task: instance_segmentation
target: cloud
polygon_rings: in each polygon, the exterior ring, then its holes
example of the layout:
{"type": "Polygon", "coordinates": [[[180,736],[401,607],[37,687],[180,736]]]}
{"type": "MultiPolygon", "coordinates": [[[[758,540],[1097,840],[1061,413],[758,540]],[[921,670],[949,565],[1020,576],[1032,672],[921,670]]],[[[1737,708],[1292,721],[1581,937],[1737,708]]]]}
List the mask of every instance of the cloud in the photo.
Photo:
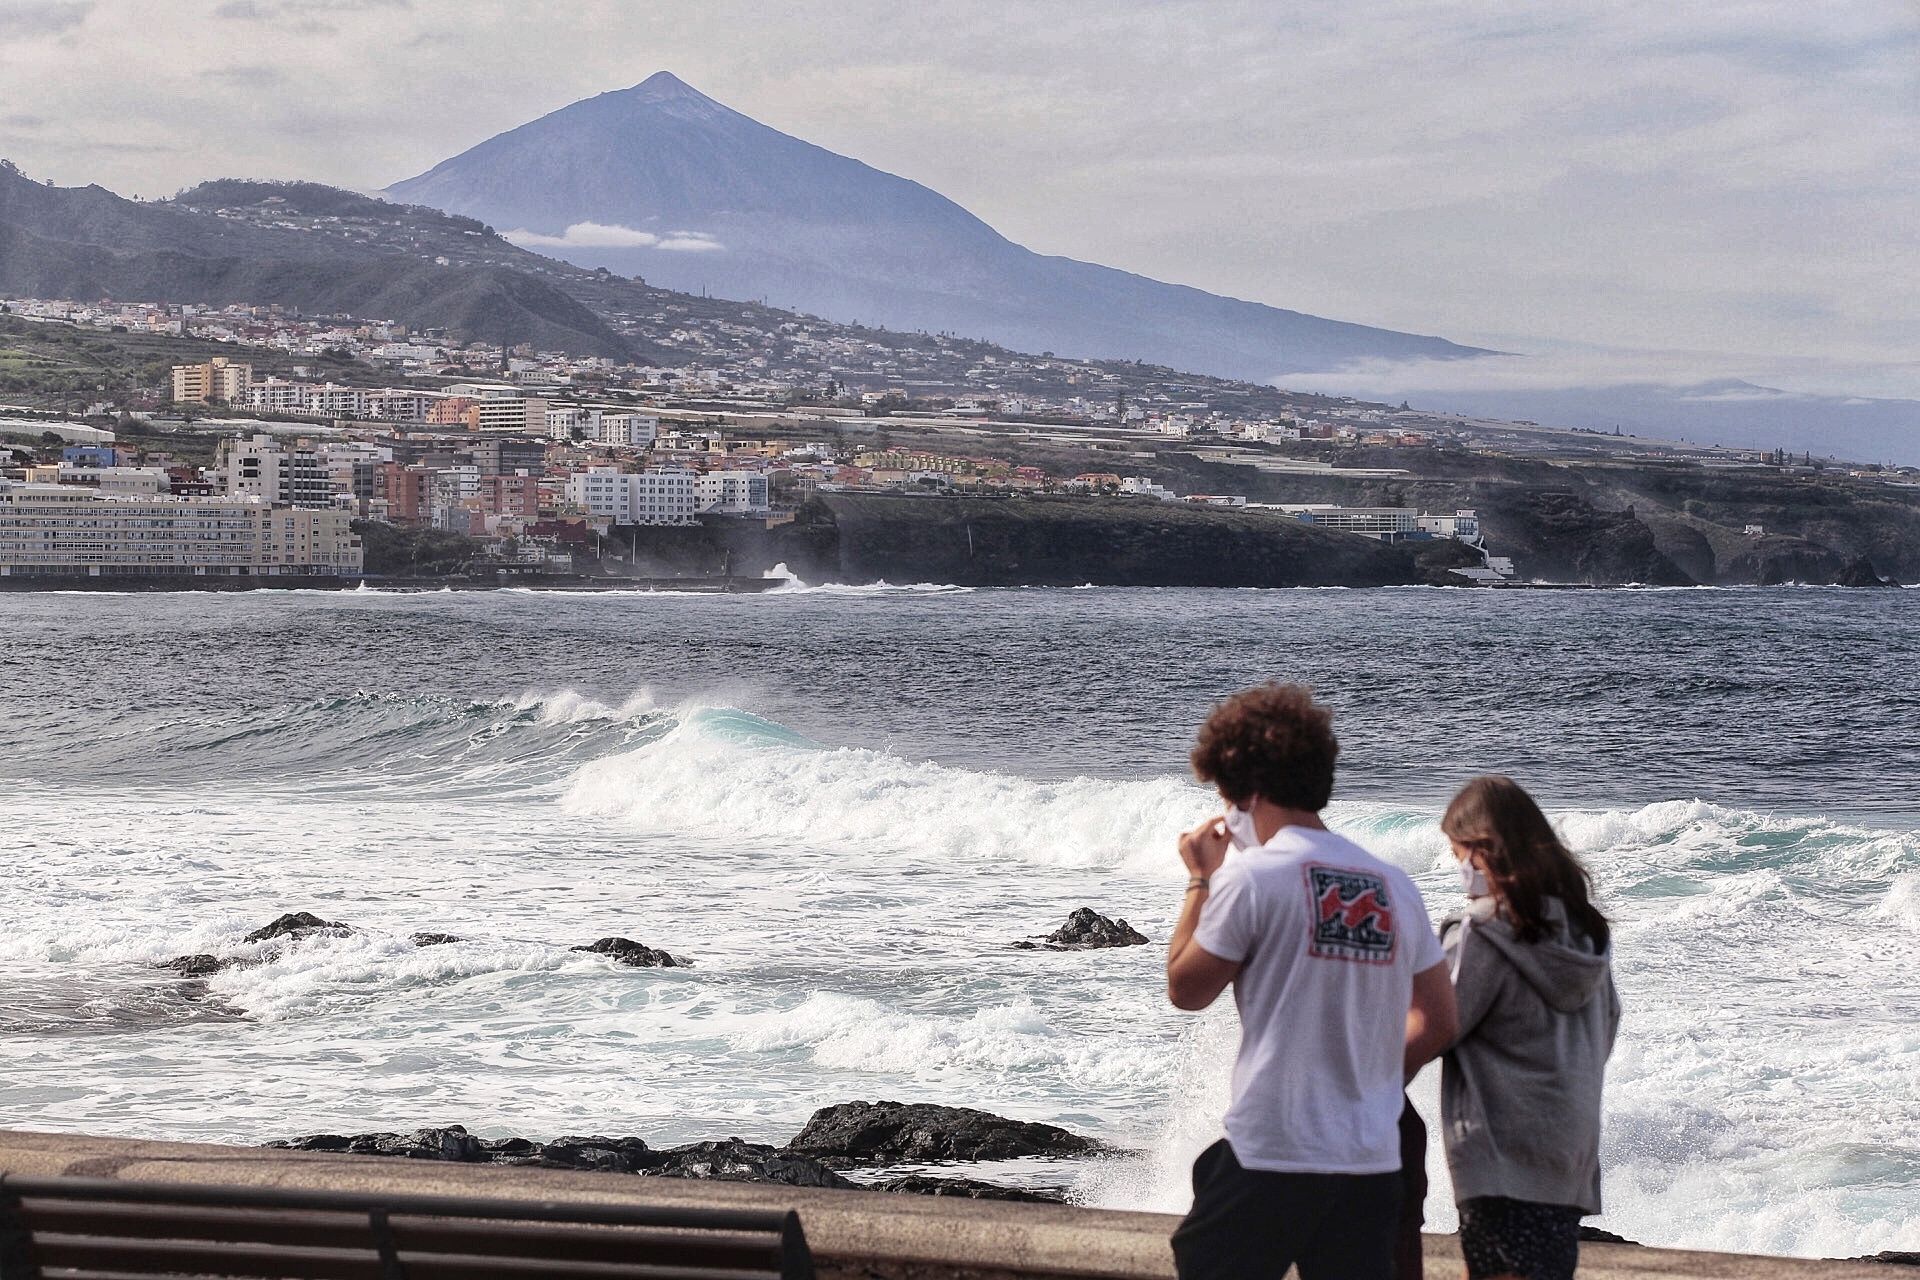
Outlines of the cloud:
{"type": "Polygon", "coordinates": [[[223,84],[241,88],[266,88],[286,83],[287,75],[281,69],[269,66],[249,65],[245,66],[225,66],[206,69],[198,73],[200,79],[217,84],[223,84]]]}
{"type": "Polygon", "coordinates": [[[523,228],[502,232],[503,238],[524,248],[646,248],[677,252],[705,252],[722,250],[724,246],[712,236],[704,232],[672,231],[662,235],[621,225],[581,222],[569,225],[560,236],[534,232],[523,228]]]}
{"type": "Polygon", "coordinates": [[[9,0],[0,6],[0,41],[36,38],[62,33],[80,25],[95,7],[95,0],[9,0]]]}
{"type": "Polygon", "coordinates": [[[317,4],[310,0],[227,0],[213,11],[213,17],[232,20],[272,21],[284,17],[295,17],[305,25],[316,25],[319,17],[386,9],[407,10],[412,7],[412,0],[327,0],[317,4]]]}

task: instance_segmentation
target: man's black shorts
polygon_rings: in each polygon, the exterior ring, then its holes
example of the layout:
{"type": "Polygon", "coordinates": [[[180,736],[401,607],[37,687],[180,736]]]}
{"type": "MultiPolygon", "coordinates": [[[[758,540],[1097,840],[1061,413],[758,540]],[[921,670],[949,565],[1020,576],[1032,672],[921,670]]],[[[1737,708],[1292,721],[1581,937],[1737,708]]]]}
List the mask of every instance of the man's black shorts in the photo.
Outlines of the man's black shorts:
{"type": "Polygon", "coordinates": [[[1248,1170],[1241,1166],[1224,1138],[1202,1153],[1193,1166],[1194,1204],[1171,1238],[1180,1280],[1282,1280],[1289,1266],[1298,1265],[1300,1280],[1394,1280],[1394,1257],[1402,1194],[1402,1179],[1399,1171],[1369,1175],[1286,1173],[1248,1170]]]}

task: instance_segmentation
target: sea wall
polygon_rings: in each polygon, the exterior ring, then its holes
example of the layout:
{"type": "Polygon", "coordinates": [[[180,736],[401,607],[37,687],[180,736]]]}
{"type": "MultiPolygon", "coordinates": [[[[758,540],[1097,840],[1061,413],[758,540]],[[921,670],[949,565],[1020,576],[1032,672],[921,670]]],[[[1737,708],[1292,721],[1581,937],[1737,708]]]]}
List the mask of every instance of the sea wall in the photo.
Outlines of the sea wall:
{"type": "MultiPolygon", "coordinates": [[[[718,1207],[794,1208],[798,1213],[825,1280],[1174,1280],[1168,1240],[1175,1219],[1165,1215],[903,1195],[522,1168],[497,1168],[356,1156],[0,1130],[0,1173],[401,1194],[440,1194],[511,1199],[718,1207]]],[[[1787,1260],[1591,1244],[1583,1247],[1581,1274],[1589,1280],[1658,1280],[1663,1277],[1704,1277],[1727,1280],[1897,1280],[1909,1270],[1880,1264],[1787,1260]]],[[[1452,1237],[1428,1236],[1425,1271],[1430,1280],[1459,1276],[1459,1252],[1452,1237]]]]}

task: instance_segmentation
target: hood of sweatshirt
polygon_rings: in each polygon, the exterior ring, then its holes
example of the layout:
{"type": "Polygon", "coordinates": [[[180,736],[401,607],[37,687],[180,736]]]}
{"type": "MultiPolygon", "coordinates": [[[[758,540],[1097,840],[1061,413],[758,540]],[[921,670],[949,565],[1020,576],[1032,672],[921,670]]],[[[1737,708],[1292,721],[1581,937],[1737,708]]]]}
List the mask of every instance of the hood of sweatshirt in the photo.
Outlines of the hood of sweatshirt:
{"type": "Polygon", "coordinates": [[[1550,933],[1538,941],[1524,944],[1515,937],[1511,924],[1497,916],[1493,899],[1478,899],[1465,916],[1466,926],[1501,953],[1551,1008],[1568,1013],[1582,1008],[1600,991],[1610,971],[1606,955],[1595,950],[1592,940],[1573,931],[1562,903],[1555,897],[1545,902],[1550,933]]]}

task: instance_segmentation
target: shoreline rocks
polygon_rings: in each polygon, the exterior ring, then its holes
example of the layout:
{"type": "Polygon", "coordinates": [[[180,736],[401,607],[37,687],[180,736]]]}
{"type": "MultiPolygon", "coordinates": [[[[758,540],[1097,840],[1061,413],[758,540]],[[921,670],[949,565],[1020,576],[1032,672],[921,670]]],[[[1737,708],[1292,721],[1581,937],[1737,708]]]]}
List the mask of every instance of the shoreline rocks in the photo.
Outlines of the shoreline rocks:
{"type": "Polygon", "coordinates": [[[1103,949],[1147,944],[1149,940],[1135,930],[1123,919],[1110,919],[1087,907],[1081,907],[1072,911],[1062,926],[1038,941],[1027,939],[1011,944],[1015,949],[1030,950],[1044,949],[1057,951],[1103,949]]]}
{"type": "Polygon", "coordinates": [[[972,1177],[946,1177],[917,1170],[863,1185],[843,1176],[839,1169],[962,1161],[990,1161],[1032,1156],[1079,1156],[1105,1153],[1101,1144],[1053,1125],[1018,1121],[971,1109],[922,1104],[853,1102],[819,1109],[789,1143],[781,1147],[729,1138],[656,1149],[638,1137],[564,1136],[545,1142],[522,1138],[480,1139],[460,1125],[354,1135],[312,1134],[263,1144],[275,1149],[696,1179],[765,1183],[828,1189],[870,1189],[897,1193],[1064,1204],[1064,1190],[1007,1186],[972,1177]]]}
{"type": "Polygon", "coordinates": [[[871,1185],[867,1188],[902,1194],[912,1194],[1025,1203],[1066,1204],[1068,1200],[1064,1192],[1058,1190],[1017,1187],[968,1178],[950,1178],[921,1174],[910,1174],[871,1185]]]}

